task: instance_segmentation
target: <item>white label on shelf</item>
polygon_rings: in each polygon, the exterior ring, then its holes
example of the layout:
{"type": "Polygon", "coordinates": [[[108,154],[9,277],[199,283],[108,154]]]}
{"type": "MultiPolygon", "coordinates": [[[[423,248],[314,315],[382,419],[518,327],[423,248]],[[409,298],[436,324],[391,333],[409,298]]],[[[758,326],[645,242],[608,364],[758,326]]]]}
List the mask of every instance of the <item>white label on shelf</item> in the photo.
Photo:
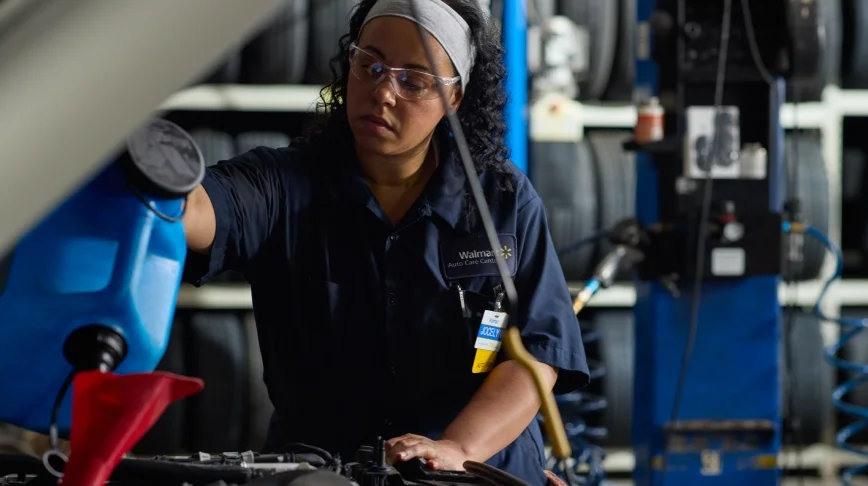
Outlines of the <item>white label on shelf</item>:
{"type": "Polygon", "coordinates": [[[584,128],[583,121],[582,104],[557,93],[550,93],[543,96],[533,104],[531,109],[530,132],[530,140],[537,141],[581,142],[583,136],[584,128]]]}
{"type": "Polygon", "coordinates": [[[745,262],[746,258],[744,249],[740,248],[717,248],[712,250],[711,255],[711,275],[724,277],[729,276],[740,276],[745,274],[745,262]]]}

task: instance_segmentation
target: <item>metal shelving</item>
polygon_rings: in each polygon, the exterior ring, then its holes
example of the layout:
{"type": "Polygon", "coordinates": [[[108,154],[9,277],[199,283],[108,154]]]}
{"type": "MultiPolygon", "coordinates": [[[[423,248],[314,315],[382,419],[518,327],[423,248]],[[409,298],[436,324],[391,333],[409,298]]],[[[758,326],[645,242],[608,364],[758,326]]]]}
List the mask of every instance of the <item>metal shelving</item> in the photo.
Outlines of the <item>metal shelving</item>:
{"type": "MultiPolygon", "coordinates": [[[[868,91],[844,90],[831,86],[824,91],[823,101],[818,103],[788,104],[782,109],[781,120],[786,128],[819,129],[823,135],[823,151],[827,166],[830,188],[830,237],[840,242],[841,226],[841,163],[843,118],[850,116],[868,116],[868,91]]],[[[179,92],[164,102],[160,109],[164,111],[178,110],[197,111],[228,111],[309,112],[315,110],[321,87],[308,85],[274,86],[248,85],[201,85],[179,92]]],[[[250,308],[249,289],[245,286],[213,284],[200,289],[184,288],[179,298],[179,306],[186,307],[227,308],[250,308]]],[[[603,104],[581,104],[582,122],[585,127],[630,129],[635,123],[636,111],[631,105],[603,104]]],[[[832,312],[841,305],[868,305],[868,280],[848,280],[833,287],[827,299],[827,307],[832,312]]],[[[630,307],[636,299],[634,289],[627,285],[618,285],[600,292],[592,304],[603,307],[630,307]]],[[[797,301],[800,305],[811,305],[819,290],[818,282],[799,285],[797,301]]],[[[827,259],[827,276],[831,271],[831,260],[827,259]]]]}
{"type": "MultiPolygon", "coordinates": [[[[778,465],[784,469],[799,469],[816,471],[820,477],[829,479],[835,477],[840,469],[864,464],[864,458],[851,452],[843,451],[827,445],[817,444],[799,450],[790,448],[783,451],[778,458],[778,465]]],[[[604,463],[604,469],[610,473],[627,473],[632,472],[635,462],[633,451],[628,449],[610,449],[607,453],[604,463]]]]}
{"type": "MultiPolygon", "coordinates": [[[[868,91],[852,91],[829,87],[825,90],[822,103],[787,104],[781,111],[781,120],[785,128],[817,129],[822,133],[823,147],[830,187],[830,237],[835,241],[841,241],[841,157],[843,146],[843,121],[845,117],[868,117],[868,91]]],[[[316,108],[320,86],[205,85],[193,87],[172,96],[161,106],[161,110],[276,112],[311,112],[316,108]]],[[[213,283],[198,289],[188,285],[182,286],[177,305],[182,308],[223,309],[250,309],[252,305],[249,285],[213,283]]],[[[818,471],[821,477],[831,478],[839,468],[856,464],[859,460],[858,456],[840,451],[831,446],[818,444],[798,452],[788,451],[780,456],[781,467],[791,467],[798,463],[804,468],[818,471]]],[[[630,129],[635,123],[636,111],[631,105],[604,104],[581,104],[581,118],[583,127],[630,129]]],[[[834,283],[827,296],[823,310],[836,315],[842,306],[868,306],[868,279],[849,279],[834,283]]],[[[636,296],[634,286],[624,283],[600,291],[589,306],[601,308],[628,308],[633,306],[636,296]]],[[[813,306],[823,283],[815,281],[780,287],[780,301],[782,305],[813,306]]],[[[634,459],[630,450],[608,450],[604,468],[612,473],[632,471],[634,459]]],[[[835,325],[823,325],[824,340],[829,344],[835,340],[839,331],[835,325]]],[[[825,275],[831,274],[833,261],[827,257],[825,275]]],[[[573,293],[582,286],[582,282],[569,282],[573,293]]]]}
{"type": "MultiPolygon", "coordinates": [[[[255,111],[302,112],[314,110],[322,87],[310,85],[228,85],[200,85],[178,92],[163,103],[159,110],[220,111],[255,111]]],[[[583,105],[583,119],[586,126],[605,128],[630,128],[636,123],[636,109],[630,105],[609,103],[583,105]]],[[[797,124],[804,128],[822,128],[827,116],[829,102],[788,105],[781,112],[782,121],[786,127],[791,128],[797,124]]],[[[846,106],[858,100],[866,104],[859,113],[868,114],[868,92],[842,92],[837,90],[828,97],[839,102],[842,113],[846,110],[854,110],[853,106],[846,106]]]]}
{"type": "MultiPolygon", "coordinates": [[[[245,284],[222,284],[216,283],[197,288],[185,284],[181,289],[178,300],[178,306],[186,308],[221,309],[252,309],[250,287],[245,284]]],[[[837,282],[831,287],[826,300],[837,306],[861,306],[868,302],[868,280],[850,279],[837,282]]],[[[601,290],[588,305],[591,307],[628,308],[634,305],[637,293],[631,284],[618,284],[606,289],[601,290]]],[[[805,282],[788,286],[782,285],[780,289],[780,302],[785,305],[811,306],[815,303],[823,282],[805,282]]],[[[583,284],[571,281],[568,285],[573,293],[577,293],[583,284]]]]}

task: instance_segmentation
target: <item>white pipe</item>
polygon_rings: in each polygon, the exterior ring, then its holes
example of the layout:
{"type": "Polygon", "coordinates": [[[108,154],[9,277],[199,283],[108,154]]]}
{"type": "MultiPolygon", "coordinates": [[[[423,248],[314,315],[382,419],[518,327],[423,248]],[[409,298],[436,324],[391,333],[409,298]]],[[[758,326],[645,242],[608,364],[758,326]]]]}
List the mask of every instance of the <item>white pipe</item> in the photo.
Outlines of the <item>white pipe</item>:
{"type": "Polygon", "coordinates": [[[156,108],[178,90],[202,76],[234,46],[246,39],[281,7],[285,0],[50,0],[5,28],[0,35],[0,252],[4,251],[30,226],[68,194],[111,155],[131,130],[150,117],[156,108]]]}

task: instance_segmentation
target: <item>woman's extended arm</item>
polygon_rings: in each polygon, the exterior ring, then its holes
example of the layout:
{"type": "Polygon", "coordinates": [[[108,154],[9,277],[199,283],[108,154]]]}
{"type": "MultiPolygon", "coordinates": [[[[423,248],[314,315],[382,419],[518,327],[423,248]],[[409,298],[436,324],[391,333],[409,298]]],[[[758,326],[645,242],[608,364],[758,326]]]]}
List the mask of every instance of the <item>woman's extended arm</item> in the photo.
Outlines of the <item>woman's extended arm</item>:
{"type": "Polygon", "coordinates": [[[216,218],[213,204],[204,188],[200,183],[188,196],[186,203],[186,210],[183,219],[188,248],[194,252],[204,254],[209,252],[214,241],[216,230],[216,218]]]}

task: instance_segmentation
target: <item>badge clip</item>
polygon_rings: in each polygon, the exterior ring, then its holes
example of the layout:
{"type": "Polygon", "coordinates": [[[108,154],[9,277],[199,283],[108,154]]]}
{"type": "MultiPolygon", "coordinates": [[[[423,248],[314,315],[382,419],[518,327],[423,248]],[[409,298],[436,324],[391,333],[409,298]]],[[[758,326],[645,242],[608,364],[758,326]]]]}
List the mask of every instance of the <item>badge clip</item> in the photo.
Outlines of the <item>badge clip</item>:
{"type": "Polygon", "coordinates": [[[494,366],[498,352],[502,343],[501,335],[506,325],[508,315],[501,311],[504,294],[502,291],[498,291],[495,301],[495,311],[485,311],[482,321],[479,328],[475,345],[476,353],[472,370],[473,373],[480,373],[489,372],[494,366]]]}
{"type": "Polygon", "coordinates": [[[464,289],[462,288],[460,284],[456,284],[459,297],[459,299],[462,315],[465,319],[466,318],[470,317],[470,313],[466,305],[464,289]]]}

